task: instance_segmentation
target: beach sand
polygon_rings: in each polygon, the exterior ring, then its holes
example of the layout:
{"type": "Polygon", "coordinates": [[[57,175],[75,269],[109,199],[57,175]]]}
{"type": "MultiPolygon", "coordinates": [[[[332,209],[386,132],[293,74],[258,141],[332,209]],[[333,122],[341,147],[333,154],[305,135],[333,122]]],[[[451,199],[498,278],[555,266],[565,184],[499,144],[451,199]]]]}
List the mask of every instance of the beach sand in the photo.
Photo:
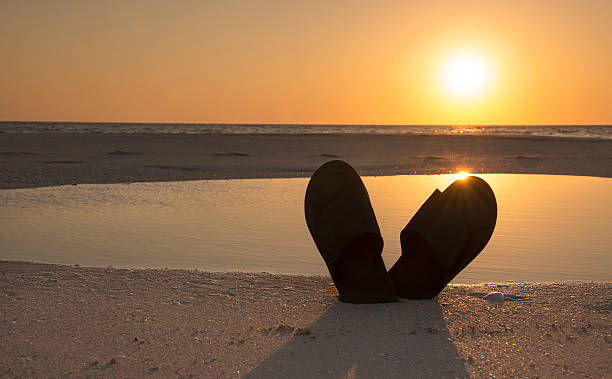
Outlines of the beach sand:
{"type": "Polygon", "coordinates": [[[274,377],[476,377],[503,376],[538,377],[583,376],[606,377],[612,372],[611,328],[612,283],[490,284],[447,287],[436,300],[364,305],[339,303],[330,278],[246,273],[214,273],[179,270],[123,270],[108,268],[88,268],[0,261],[0,310],[1,318],[0,377],[113,377],[172,376],[269,378],[274,377]],[[481,298],[491,290],[505,293],[506,301],[501,305],[481,298]]]}
{"type": "MultiPolygon", "coordinates": [[[[215,273],[180,270],[121,270],[0,261],[0,377],[164,377],[173,376],[220,377],[389,377],[582,376],[607,377],[612,371],[611,335],[612,283],[495,284],[447,287],[435,301],[404,301],[393,304],[355,305],[340,303],[330,278],[256,273],[215,273]],[[507,295],[504,304],[493,304],[482,297],[493,290],[507,295]]],[[[18,134],[0,133],[0,189],[10,189],[69,184],[240,178],[307,177],[323,162],[337,158],[347,160],[363,175],[425,174],[455,172],[461,169],[476,173],[523,173],[612,176],[612,141],[594,140],[480,136],[254,135],[148,135],[18,134]]]]}
{"type": "Polygon", "coordinates": [[[20,188],[89,183],[115,183],[139,181],[170,181],[208,179],[302,177],[309,177],[318,166],[331,159],[342,159],[354,166],[361,175],[444,174],[465,170],[474,173],[521,173],[578,175],[612,177],[612,140],[595,140],[567,138],[516,137],[465,135],[196,135],[138,134],[30,134],[0,133],[0,189],[20,188]]]}

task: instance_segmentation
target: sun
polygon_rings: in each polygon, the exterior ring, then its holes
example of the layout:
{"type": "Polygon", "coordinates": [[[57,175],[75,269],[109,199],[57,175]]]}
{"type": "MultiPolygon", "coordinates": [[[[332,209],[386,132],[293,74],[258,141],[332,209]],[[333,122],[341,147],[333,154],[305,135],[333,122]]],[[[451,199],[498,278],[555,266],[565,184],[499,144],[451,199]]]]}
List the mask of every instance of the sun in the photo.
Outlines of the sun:
{"type": "Polygon", "coordinates": [[[439,77],[442,89],[447,96],[457,100],[476,100],[480,98],[490,86],[492,71],[491,64],[485,55],[479,52],[467,50],[456,52],[448,56],[444,61],[440,68],[439,77]]]}

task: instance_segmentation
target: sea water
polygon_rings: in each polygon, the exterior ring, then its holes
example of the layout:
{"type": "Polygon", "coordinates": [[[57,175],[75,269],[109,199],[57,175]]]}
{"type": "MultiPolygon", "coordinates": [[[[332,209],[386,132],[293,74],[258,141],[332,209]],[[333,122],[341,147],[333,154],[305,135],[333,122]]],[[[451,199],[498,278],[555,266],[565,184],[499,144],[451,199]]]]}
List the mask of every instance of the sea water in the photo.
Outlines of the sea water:
{"type": "Polygon", "coordinates": [[[0,121],[0,133],[117,133],[208,134],[353,134],[398,135],[423,134],[442,134],[459,135],[464,134],[518,136],[583,138],[596,139],[612,139],[612,126],[608,125],[458,125],[325,125],[303,124],[177,124],[141,123],[106,123],[84,122],[42,122],[0,121]]]}
{"type": "MultiPolygon", "coordinates": [[[[303,202],[308,179],[248,179],[154,183],[96,184],[13,190],[0,190],[0,259],[121,268],[182,268],[221,271],[240,271],[303,274],[327,274],[327,269],[310,236],[304,219],[303,202]]],[[[612,192],[612,179],[588,177],[540,175],[487,174],[480,176],[490,183],[497,197],[498,207],[497,225],[489,243],[481,253],[453,282],[462,283],[511,281],[530,282],[579,280],[612,281],[612,204],[609,197],[612,192]]],[[[399,233],[418,208],[436,188],[442,190],[456,179],[453,175],[413,175],[407,176],[363,177],[385,241],[383,257],[389,269],[400,255],[399,233]]]]}

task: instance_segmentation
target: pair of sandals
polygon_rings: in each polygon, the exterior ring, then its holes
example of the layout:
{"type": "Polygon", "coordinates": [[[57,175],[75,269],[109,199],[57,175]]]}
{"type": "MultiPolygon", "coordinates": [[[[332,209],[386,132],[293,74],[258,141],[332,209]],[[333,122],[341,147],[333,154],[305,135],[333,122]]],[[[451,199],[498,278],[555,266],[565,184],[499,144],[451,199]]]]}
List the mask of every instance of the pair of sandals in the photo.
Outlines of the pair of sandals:
{"type": "Polygon", "coordinates": [[[383,241],[366,188],[357,172],[346,162],[335,160],[326,163],[316,170],[307,187],[305,198],[305,215],[307,224],[314,241],[326,264],[342,301],[351,304],[398,302],[398,297],[412,299],[433,299],[464,268],[482,251],[492,235],[497,220],[497,203],[492,189],[483,179],[472,176],[454,182],[442,192],[436,189],[415,214],[400,234],[402,255],[387,273],[382,257],[383,241]]]}

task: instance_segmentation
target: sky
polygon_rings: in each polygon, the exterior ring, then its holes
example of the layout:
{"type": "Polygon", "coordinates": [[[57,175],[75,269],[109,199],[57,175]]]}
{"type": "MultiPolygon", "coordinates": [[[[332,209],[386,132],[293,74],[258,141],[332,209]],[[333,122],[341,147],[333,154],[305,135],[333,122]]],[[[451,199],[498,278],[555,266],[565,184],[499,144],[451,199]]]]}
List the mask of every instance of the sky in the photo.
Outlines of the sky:
{"type": "Polygon", "coordinates": [[[47,121],[226,123],[397,124],[612,124],[612,1],[606,0],[367,1],[314,0],[304,1],[192,0],[172,1],[8,0],[0,2],[0,120],[47,121]],[[444,79],[450,64],[452,80],[481,83],[476,95],[457,94],[444,79]],[[480,63],[453,71],[453,63],[461,54],[476,57],[480,63]]]}

